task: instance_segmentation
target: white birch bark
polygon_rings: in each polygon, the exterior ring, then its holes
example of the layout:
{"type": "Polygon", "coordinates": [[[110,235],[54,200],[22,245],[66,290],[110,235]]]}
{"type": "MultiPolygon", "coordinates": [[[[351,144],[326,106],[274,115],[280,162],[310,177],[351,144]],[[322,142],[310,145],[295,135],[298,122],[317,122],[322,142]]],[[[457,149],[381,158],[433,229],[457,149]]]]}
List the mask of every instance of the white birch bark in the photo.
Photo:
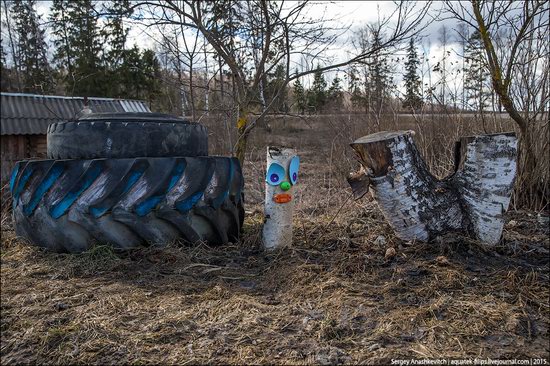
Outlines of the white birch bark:
{"type": "MultiPolygon", "coordinates": [[[[266,182],[265,207],[265,220],[263,228],[263,244],[265,249],[271,250],[292,244],[292,222],[294,203],[294,198],[292,196],[293,188],[285,192],[280,188],[280,184],[275,186],[271,185],[266,182]],[[290,194],[292,198],[290,202],[284,203],[277,203],[273,200],[276,194],[290,194]]],[[[280,183],[285,181],[290,183],[288,175],[288,168],[292,157],[296,156],[296,151],[290,148],[274,147],[267,147],[267,164],[266,169],[268,169],[272,163],[277,163],[286,169],[286,176],[280,183]]]]}
{"type": "Polygon", "coordinates": [[[465,138],[461,139],[462,149],[462,168],[454,178],[464,203],[464,207],[473,230],[479,240],[491,245],[496,245],[500,240],[504,225],[504,213],[508,210],[516,174],[517,138],[511,134],[495,134],[465,138]]]}
{"type": "Polygon", "coordinates": [[[463,138],[459,144],[457,173],[440,180],[430,174],[414,143],[411,130],[410,131],[380,132],[359,139],[351,145],[359,156],[363,169],[348,179],[355,194],[361,197],[368,188],[386,219],[390,224],[398,237],[404,240],[416,240],[427,241],[438,235],[457,230],[464,231],[486,244],[494,245],[499,242],[504,224],[503,213],[508,209],[516,171],[517,140],[513,134],[500,134],[463,138]]]}

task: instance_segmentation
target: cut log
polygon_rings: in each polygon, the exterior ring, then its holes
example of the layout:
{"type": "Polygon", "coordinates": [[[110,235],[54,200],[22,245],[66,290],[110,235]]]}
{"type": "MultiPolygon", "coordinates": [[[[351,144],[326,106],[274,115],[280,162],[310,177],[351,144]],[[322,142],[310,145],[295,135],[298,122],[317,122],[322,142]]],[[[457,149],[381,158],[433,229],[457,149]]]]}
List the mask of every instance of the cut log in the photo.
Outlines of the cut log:
{"type": "Polygon", "coordinates": [[[356,152],[362,165],[362,173],[354,175],[348,179],[356,196],[362,195],[368,189],[398,237],[404,240],[416,240],[427,241],[439,235],[452,231],[463,231],[485,243],[493,245],[499,242],[504,224],[503,214],[508,208],[516,172],[517,139],[513,133],[487,135],[462,138],[456,145],[456,171],[449,177],[439,180],[430,173],[413,140],[414,131],[398,131],[396,132],[380,132],[360,138],[350,145],[356,152]],[[368,179],[362,178],[360,174],[367,175],[368,179]]]}
{"type": "Polygon", "coordinates": [[[453,178],[454,184],[460,192],[460,196],[471,226],[471,230],[480,241],[490,244],[497,244],[500,240],[504,224],[503,214],[508,210],[517,170],[517,140],[514,133],[497,134],[469,137],[465,137],[460,140],[460,153],[459,166],[456,174],[453,178]]]}

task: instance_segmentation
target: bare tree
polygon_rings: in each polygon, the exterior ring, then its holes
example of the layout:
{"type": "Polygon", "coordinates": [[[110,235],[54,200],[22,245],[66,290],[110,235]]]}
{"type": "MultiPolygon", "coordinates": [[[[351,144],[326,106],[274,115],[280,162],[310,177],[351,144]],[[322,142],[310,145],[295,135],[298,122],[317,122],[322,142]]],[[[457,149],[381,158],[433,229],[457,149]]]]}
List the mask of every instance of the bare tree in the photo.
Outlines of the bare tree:
{"type": "Polygon", "coordinates": [[[440,89],[439,100],[444,110],[448,109],[447,108],[447,100],[446,98],[448,85],[447,74],[447,60],[450,53],[448,50],[449,42],[449,36],[447,28],[445,25],[442,25],[440,29],[440,34],[439,41],[441,45],[442,51],[442,57],[438,63],[437,68],[441,76],[439,83],[440,83],[440,89]]]}
{"type": "Polygon", "coordinates": [[[196,83],[195,76],[197,73],[196,67],[201,51],[201,46],[199,40],[199,32],[191,29],[189,33],[183,25],[184,21],[181,14],[175,14],[179,19],[171,24],[156,24],[156,30],[159,36],[151,36],[159,45],[169,57],[171,61],[169,64],[170,68],[176,73],[180,91],[182,108],[182,112],[188,112],[193,120],[197,120],[196,93],[196,83]]]}
{"type": "Polygon", "coordinates": [[[447,1],[446,8],[449,14],[472,27],[480,33],[494,90],[498,96],[503,107],[518,126],[520,133],[520,148],[519,173],[517,191],[521,193],[521,203],[540,208],[547,206],[550,198],[549,178],[548,115],[550,99],[549,91],[550,79],[550,39],[547,34],[550,27],[550,3],[546,1],[528,0],[520,2],[499,1],[489,2],[473,0],[468,4],[447,1]]]}
{"type": "Polygon", "coordinates": [[[272,2],[265,0],[252,0],[245,3],[231,0],[208,2],[188,0],[183,1],[167,0],[163,2],[143,1],[134,3],[133,7],[137,10],[141,20],[150,24],[176,24],[199,31],[216,53],[228,67],[234,80],[238,138],[234,148],[234,154],[242,162],[244,161],[248,138],[254,126],[270,112],[279,95],[292,80],[311,74],[316,71],[313,66],[299,73],[291,73],[294,69],[293,62],[301,56],[305,56],[311,65],[323,62],[320,70],[324,72],[364,60],[381,49],[387,50],[398,45],[420,31],[429,8],[429,2],[419,5],[413,2],[405,2],[397,4],[393,12],[379,22],[379,26],[387,35],[382,43],[365,51],[338,62],[325,58],[326,52],[340,37],[342,32],[329,26],[325,17],[313,18],[309,11],[310,5],[306,1],[292,2],[272,2]],[[273,93],[262,109],[262,83],[266,78],[279,64],[283,64],[285,71],[284,83],[280,83],[277,92],[273,93]],[[252,10],[255,16],[249,16],[252,10]],[[174,14],[181,15],[178,19],[174,14]]]}
{"type": "Polygon", "coordinates": [[[465,80],[465,72],[464,74],[465,66],[465,51],[468,39],[470,38],[469,31],[467,24],[463,23],[464,22],[459,22],[456,30],[457,40],[460,45],[460,55],[462,63],[461,64],[461,68],[460,72],[461,76],[461,109],[464,111],[466,108],[466,95],[464,90],[465,80]]]}
{"type": "Polygon", "coordinates": [[[17,46],[17,41],[15,38],[15,34],[13,30],[13,18],[12,9],[13,2],[8,2],[7,0],[3,0],[3,10],[2,29],[6,29],[8,37],[11,54],[15,72],[17,85],[16,89],[20,92],[22,87],[21,74],[21,68],[19,62],[19,50],[17,46]]]}

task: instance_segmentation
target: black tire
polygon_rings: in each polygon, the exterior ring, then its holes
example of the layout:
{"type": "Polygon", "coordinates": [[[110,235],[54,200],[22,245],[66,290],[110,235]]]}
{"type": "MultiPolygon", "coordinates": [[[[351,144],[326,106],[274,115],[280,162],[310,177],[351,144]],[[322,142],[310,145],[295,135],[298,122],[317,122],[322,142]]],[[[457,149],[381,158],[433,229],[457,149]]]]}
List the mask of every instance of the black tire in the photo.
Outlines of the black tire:
{"type": "Polygon", "coordinates": [[[182,119],[158,113],[112,113],[108,114],[93,114],[82,117],[77,121],[53,123],[48,127],[47,140],[47,158],[52,159],[86,159],[109,158],[159,157],[182,156],[208,156],[208,135],[207,128],[197,123],[191,123],[182,119]]]}
{"type": "Polygon", "coordinates": [[[95,243],[110,244],[116,249],[128,249],[146,245],[164,245],[177,239],[190,243],[203,241],[211,245],[224,244],[238,239],[244,216],[242,193],[243,179],[238,159],[223,157],[177,157],[167,158],[21,161],[15,166],[10,182],[13,201],[13,211],[16,233],[36,245],[58,252],[81,252],[87,250],[95,243]]]}

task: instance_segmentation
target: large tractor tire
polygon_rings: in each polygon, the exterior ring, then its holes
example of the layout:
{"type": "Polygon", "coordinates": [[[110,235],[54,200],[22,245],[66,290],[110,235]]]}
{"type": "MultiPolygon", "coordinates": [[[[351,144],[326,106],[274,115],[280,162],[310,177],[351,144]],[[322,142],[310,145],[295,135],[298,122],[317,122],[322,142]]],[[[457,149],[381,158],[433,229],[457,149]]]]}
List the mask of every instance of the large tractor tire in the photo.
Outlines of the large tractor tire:
{"type": "Polygon", "coordinates": [[[197,123],[191,123],[185,120],[171,116],[157,113],[99,113],[85,116],[76,121],[53,123],[49,126],[47,136],[47,155],[49,159],[81,159],[155,157],[184,156],[186,157],[208,156],[208,137],[207,128],[197,123]]]}
{"type": "Polygon", "coordinates": [[[235,158],[217,157],[171,157],[159,158],[20,161],[14,169],[10,182],[13,201],[15,225],[17,234],[30,240],[33,244],[59,252],[81,252],[87,250],[95,243],[109,243],[116,249],[128,249],[146,245],[162,245],[179,240],[191,243],[202,241],[212,245],[222,244],[237,240],[244,217],[242,197],[243,179],[239,162],[235,158]]]}

